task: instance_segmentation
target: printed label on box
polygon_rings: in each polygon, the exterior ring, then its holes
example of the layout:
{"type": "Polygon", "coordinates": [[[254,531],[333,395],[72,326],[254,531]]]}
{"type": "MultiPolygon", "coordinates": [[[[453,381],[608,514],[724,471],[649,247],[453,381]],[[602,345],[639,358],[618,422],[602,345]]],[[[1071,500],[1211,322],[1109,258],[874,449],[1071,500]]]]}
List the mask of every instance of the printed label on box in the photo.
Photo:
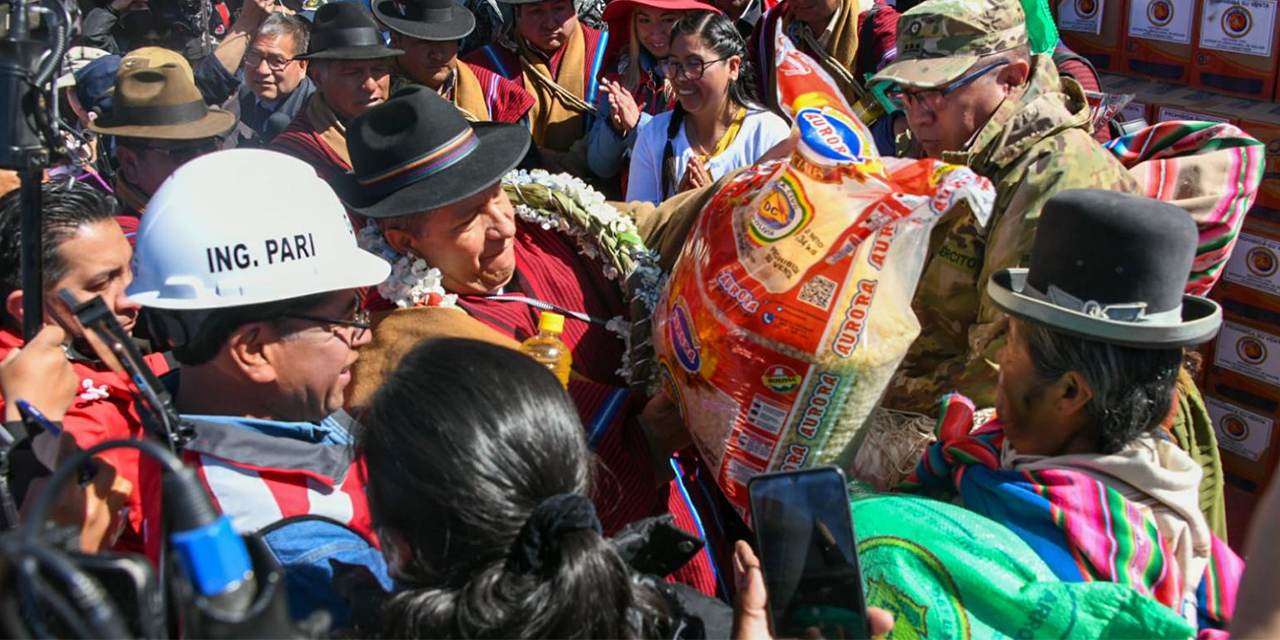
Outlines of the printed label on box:
{"type": "Polygon", "coordinates": [[[1059,5],[1057,24],[1059,30],[1079,32],[1100,35],[1105,0],[1062,0],[1059,5]]]}
{"type": "Polygon", "coordinates": [[[1222,117],[1208,115],[1185,110],[1162,106],[1158,110],[1156,119],[1156,123],[1172,121],[1200,121],[1224,123],[1230,123],[1230,119],[1222,117]]]}
{"type": "Polygon", "coordinates": [[[1131,102],[1123,108],[1116,120],[1122,123],[1140,119],[1146,119],[1147,115],[1147,105],[1142,103],[1135,102],[1131,102]]]}
{"type": "Polygon", "coordinates": [[[1268,452],[1275,421],[1265,416],[1256,414],[1210,396],[1205,396],[1204,400],[1215,430],[1220,448],[1253,461],[1258,461],[1268,452]]]}
{"type": "Polygon", "coordinates": [[[1280,296],[1280,243],[1243,232],[1238,238],[1237,244],[1228,263],[1223,277],[1228,281],[1250,287],[1269,294],[1280,296]]]}
{"type": "Polygon", "coordinates": [[[1273,47],[1277,4],[1276,0],[1204,0],[1201,22],[1200,47],[1219,51],[1269,57],[1273,47]]]}
{"type": "Polygon", "coordinates": [[[1280,337],[1227,321],[1222,326],[1217,343],[1215,363],[1225,368],[1272,385],[1280,385],[1280,337]]]}
{"type": "Polygon", "coordinates": [[[1130,0],[1130,7],[1128,35],[1132,37],[1190,45],[1193,22],[1193,3],[1173,0],[1130,0]]]}

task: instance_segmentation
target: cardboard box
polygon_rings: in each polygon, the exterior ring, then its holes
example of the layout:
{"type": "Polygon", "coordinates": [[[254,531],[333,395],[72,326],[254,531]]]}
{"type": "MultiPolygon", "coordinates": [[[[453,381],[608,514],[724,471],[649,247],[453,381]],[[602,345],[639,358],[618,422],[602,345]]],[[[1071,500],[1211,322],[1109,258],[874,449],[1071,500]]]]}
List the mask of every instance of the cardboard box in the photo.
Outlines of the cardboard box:
{"type": "Polygon", "coordinates": [[[1199,0],[1126,0],[1128,7],[1122,57],[1122,72],[1178,84],[1186,84],[1189,79],[1196,32],[1199,0]]]}
{"type": "MultiPolygon", "coordinates": [[[[1262,297],[1250,296],[1242,301],[1249,305],[1251,300],[1264,310],[1280,313],[1280,240],[1242,231],[1223,272],[1222,281],[1250,289],[1262,297]]],[[[1241,297],[1232,295],[1232,287],[1228,286],[1221,291],[1222,296],[1234,299],[1241,297]]]]}
{"type": "Polygon", "coordinates": [[[1280,403],[1276,399],[1273,391],[1231,371],[1216,369],[1209,373],[1207,383],[1202,389],[1202,394],[1215,431],[1224,468],[1227,472],[1264,486],[1274,473],[1280,444],[1280,437],[1277,433],[1277,424],[1280,420],[1280,403]]]}
{"type": "Polygon", "coordinates": [[[1275,91],[1280,32],[1277,28],[1277,16],[1280,0],[1201,0],[1198,32],[1190,81],[1193,86],[1231,94],[1270,101],[1275,91]]]}
{"type": "Polygon", "coordinates": [[[1154,104],[1152,122],[1156,123],[1177,120],[1206,121],[1228,123],[1233,123],[1237,120],[1226,104],[1235,99],[1200,90],[1163,83],[1151,83],[1156,85],[1146,97],[1154,104]]]}
{"type": "Polygon", "coordinates": [[[1120,58],[1127,0],[1058,0],[1056,22],[1060,36],[1069,48],[1090,60],[1098,72],[1121,70],[1120,58]]]}
{"type": "Polygon", "coordinates": [[[1153,104],[1142,96],[1151,92],[1147,88],[1155,83],[1144,79],[1110,74],[1100,74],[1100,85],[1104,92],[1114,94],[1129,94],[1135,96],[1121,111],[1115,119],[1120,122],[1126,122],[1138,119],[1142,119],[1149,123],[1154,121],[1153,104]]]}
{"type": "Polygon", "coordinates": [[[1251,324],[1247,324],[1231,319],[1225,319],[1216,342],[1213,365],[1236,373],[1268,386],[1273,397],[1280,397],[1280,335],[1257,328],[1251,324]]]}

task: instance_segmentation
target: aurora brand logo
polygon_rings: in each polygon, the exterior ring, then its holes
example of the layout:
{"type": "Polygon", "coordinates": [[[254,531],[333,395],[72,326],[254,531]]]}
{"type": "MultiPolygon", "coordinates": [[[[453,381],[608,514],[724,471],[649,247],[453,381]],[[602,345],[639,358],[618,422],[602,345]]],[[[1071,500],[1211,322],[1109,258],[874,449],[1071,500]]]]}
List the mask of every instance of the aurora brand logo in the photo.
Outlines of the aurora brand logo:
{"type": "Polygon", "coordinates": [[[754,314],[759,309],[760,303],[750,291],[738,283],[731,272],[731,267],[727,267],[718,273],[715,281],[718,287],[722,290],[744,310],[750,314],[754,314]]]}
{"type": "Polygon", "coordinates": [[[1266,361],[1268,354],[1266,345],[1260,340],[1252,336],[1245,335],[1238,340],[1236,347],[1237,354],[1247,363],[1255,365],[1259,365],[1266,361]]]}
{"type": "Polygon", "coordinates": [[[675,358],[683,368],[692,373],[697,373],[700,369],[700,346],[696,337],[690,315],[682,299],[673,306],[668,324],[668,335],[675,358]]]}
{"type": "Polygon", "coordinates": [[[1247,422],[1243,417],[1230,413],[1223,416],[1219,423],[1221,432],[1225,437],[1238,442],[1242,442],[1248,438],[1250,430],[1247,422]]]}
{"type": "Polygon", "coordinates": [[[787,174],[777,181],[764,198],[748,224],[748,235],[757,246],[764,246],[793,235],[806,227],[813,216],[813,207],[808,199],[803,187],[793,175],[787,174]]]}
{"type": "Polygon", "coordinates": [[[874,297],[878,281],[865,279],[859,281],[856,286],[856,291],[846,312],[846,317],[840,327],[832,346],[833,352],[842,358],[850,358],[860,341],[869,313],[869,308],[874,297]]]}
{"type": "Polygon", "coordinates": [[[769,367],[762,377],[762,383],[771,390],[780,394],[789,394],[795,392],[804,379],[791,368],[783,365],[775,365],[769,367]]]}
{"type": "Polygon", "coordinates": [[[801,412],[801,421],[796,427],[798,434],[807,439],[813,439],[817,434],[825,419],[835,394],[839,387],[841,380],[841,376],[829,373],[820,373],[813,391],[801,412]]]}
{"type": "Polygon", "coordinates": [[[858,126],[851,121],[848,115],[828,106],[802,109],[795,115],[802,139],[809,148],[829,159],[844,162],[862,162],[863,141],[858,131],[858,126]]]}
{"type": "Polygon", "coordinates": [[[1247,35],[1251,31],[1253,24],[1252,16],[1246,7],[1239,5],[1234,5],[1222,13],[1221,20],[1221,27],[1223,32],[1230,37],[1235,38],[1241,38],[1247,35]]]}
{"type": "Polygon", "coordinates": [[[782,457],[782,462],[779,468],[782,471],[788,471],[797,470],[803,467],[811,450],[810,446],[792,443],[788,445],[786,451],[782,457]]]}
{"type": "Polygon", "coordinates": [[[896,224],[886,224],[880,228],[873,240],[873,244],[872,249],[868,257],[868,263],[877,270],[880,270],[883,266],[892,243],[893,238],[896,233],[896,224]]]}

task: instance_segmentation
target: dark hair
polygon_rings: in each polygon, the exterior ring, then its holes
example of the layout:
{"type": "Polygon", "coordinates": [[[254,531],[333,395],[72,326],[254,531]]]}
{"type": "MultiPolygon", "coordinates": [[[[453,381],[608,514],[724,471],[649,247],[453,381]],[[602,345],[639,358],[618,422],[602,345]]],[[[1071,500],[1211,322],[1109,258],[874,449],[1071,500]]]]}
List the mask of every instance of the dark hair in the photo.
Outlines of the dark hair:
{"type": "Polygon", "coordinates": [[[283,315],[291,312],[304,313],[324,303],[331,292],[310,295],[250,305],[199,311],[167,311],[148,309],[145,315],[151,331],[161,343],[171,345],[174,358],[183,365],[196,366],[209,362],[219,353],[232,333],[244,325],[256,322],[271,322],[279,326],[289,319],[283,315]]]}
{"type": "Polygon", "coordinates": [[[541,638],[603,638],[646,637],[666,633],[664,608],[653,588],[633,582],[631,572],[609,541],[592,529],[566,532],[543,551],[543,567],[529,574],[511,562],[513,544],[538,504],[557,494],[588,494],[593,467],[576,409],[556,378],[547,369],[517,351],[473,340],[444,338],[425,341],[408,353],[374,396],[359,442],[367,464],[367,489],[372,515],[379,529],[400,534],[411,550],[396,578],[401,589],[384,605],[382,634],[388,637],[541,638]]]}
{"type": "MultiPolygon", "coordinates": [[[[52,181],[41,184],[42,266],[42,280],[46,290],[66,275],[67,264],[59,250],[61,244],[73,238],[81,228],[107,220],[114,220],[117,210],[116,200],[86,184],[76,182],[52,181]]],[[[21,196],[18,188],[0,198],[0,293],[5,297],[22,286],[21,277],[21,196]]],[[[8,315],[0,305],[0,314],[8,315]]]]}
{"type": "MultiPolygon", "coordinates": [[[[673,42],[678,35],[694,35],[699,37],[704,45],[715,53],[719,59],[738,55],[741,59],[738,77],[730,82],[728,89],[729,99],[735,104],[749,108],[762,108],[756,95],[754,73],[746,43],[732,20],[722,13],[709,11],[689,11],[673,27],[667,42],[673,42]]],[[[667,137],[662,156],[660,197],[665,198],[679,170],[675,162],[673,141],[680,131],[685,113],[681,104],[677,100],[667,127],[667,137]]]]}
{"type": "Polygon", "coordinates": [[[1170,411],[1183,352],[1181,348],[1149,349],[1120,346],[1094,341],[1059,332],[1043,324],[1023,319],[1021,323],[1032,363],[1042,384],[1052,384],[1071,371],[1079,372],[1091,387],[1094,395],[1085,407],[1103,454],[1116,453],[1138,438],[1157,430],[1170,411]]]}
{"type": "Polygon", "coordinates": [[[300,55],[308,51],[310,26],[306,20],[294,15],[288,15],[272,11],[265,19],[254,36],[254,41],[263,36],[288,36],[292,38],[294,45],[293,56],[300,55]]]}

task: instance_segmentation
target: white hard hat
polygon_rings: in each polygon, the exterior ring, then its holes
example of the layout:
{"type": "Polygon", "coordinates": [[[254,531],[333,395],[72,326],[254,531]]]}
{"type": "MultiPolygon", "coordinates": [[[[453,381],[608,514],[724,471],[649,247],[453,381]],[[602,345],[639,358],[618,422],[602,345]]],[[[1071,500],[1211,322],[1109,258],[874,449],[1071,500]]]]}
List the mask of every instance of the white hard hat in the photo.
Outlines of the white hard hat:
{"type": "Polygon", "coordinates": [[[359,248],[348,215],[332,189],[303,161],[280,153],[261,149],[236,149],[213,153],[188,162],[167,179],[148,204],[138,230],[134,261],[135,279],[126,292],[133,301],[149,307],[176,310],[198,310],[242,306],[379,284],[389,276],[389,263],[359,248]]]}

